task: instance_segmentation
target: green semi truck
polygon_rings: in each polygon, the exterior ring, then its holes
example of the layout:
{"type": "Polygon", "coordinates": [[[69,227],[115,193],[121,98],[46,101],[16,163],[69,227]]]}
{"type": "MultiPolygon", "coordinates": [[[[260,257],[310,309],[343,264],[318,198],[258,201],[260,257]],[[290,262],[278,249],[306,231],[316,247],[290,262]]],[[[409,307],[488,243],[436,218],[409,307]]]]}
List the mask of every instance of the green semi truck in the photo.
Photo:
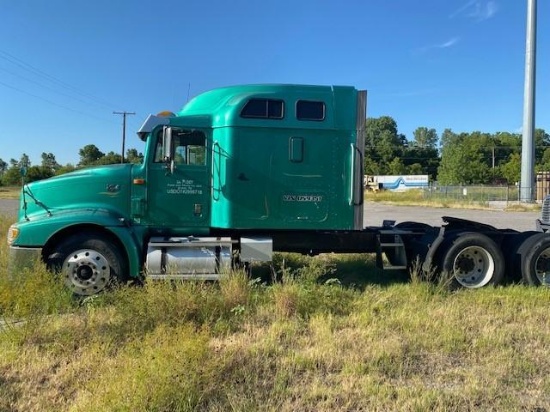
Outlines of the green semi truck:
{"type": "Polygon", "coordinates": [[[375,253],[380,266],[389,269],[405,269],[418,259],[425,269],[452,273],[455,286],[474,288],[500,283],[506,272],[519,272],[530,283],[545,284],[550,243],[545,233],[502,230],[480,223],[445,216],[442,227],[433,227],[422,223],[385,221],[380,227],[363,227],[363,195],[364,131],[366,116],[366,92],[346,86],[273,85],[246,85],[216,89],[199,95],[186,104],[180,112],[150,115],[136,134],[145,142],[144,163],[99,166],[24,185],[21,193],[18,221],[9,228],[10,259],[14,268],[40,258],[64,279],[65,284],[77,295],[94,295],[115,282],[141,278],[216,279],[231,268],[248,267],[251,263],[270,261],[274,250],[316,254],[325,252],[346,253],[375,253]]]}

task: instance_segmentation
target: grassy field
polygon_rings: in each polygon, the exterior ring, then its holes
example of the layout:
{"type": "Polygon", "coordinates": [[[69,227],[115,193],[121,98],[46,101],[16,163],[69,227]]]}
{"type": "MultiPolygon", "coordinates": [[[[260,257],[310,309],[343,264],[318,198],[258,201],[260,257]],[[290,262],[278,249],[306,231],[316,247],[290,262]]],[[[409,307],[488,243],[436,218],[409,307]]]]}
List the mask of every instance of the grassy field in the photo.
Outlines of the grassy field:
{"type": "MultiPolygon", "coordinates": [[[[306,257],[288,254],[277,255],[273,270],[282,280],[271,285],[248,279],[236,272],[218,283],[147,283],[142,287],[125,287],[81,301],[73,299],[39,263],[33,270],[10,277],[7,271],[7,246],[0,244],[0,406],[0,411],[352,411],[550,411],[550,324],[548,320],[550,289],[516,285],[475,291],[448,292],[440,284],[398,274],[387,276],[377,272],[372,258],[358,255],[306,257]]],[[[0,232],[5,233],[10,222],[0,216],[0,232]]]]}
{"type": "Polygon", "coordinates": [[[0,199],[18,199],[19,195],[21,191],[21,188],[17,187],[0,187],[0,199]]]}

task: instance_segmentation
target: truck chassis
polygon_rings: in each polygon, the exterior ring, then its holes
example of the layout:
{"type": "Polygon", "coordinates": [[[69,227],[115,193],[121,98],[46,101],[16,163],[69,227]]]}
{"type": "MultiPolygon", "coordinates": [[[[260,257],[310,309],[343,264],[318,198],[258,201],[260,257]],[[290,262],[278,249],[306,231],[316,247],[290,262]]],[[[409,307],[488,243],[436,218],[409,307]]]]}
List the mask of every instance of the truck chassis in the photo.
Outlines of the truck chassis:
{"type": "MultiPolygon", "coordinates": [[[[426,273],[440,273],[449,275],[449,288],[475,288],[500,284],[505,279],[515,280],[522,279],[530,285],[550,285],[550,236],[543,231],[521,232],[509,229],[499,229],[478,222],[443,216],[444,225],[438,227],[416,222],[402,222],[396,225],[391,221],[386,221],[382,227],[368,227],[360,231],[289,231],[251,232],[219,231],[208,237],[152,237],[144,254],[144,275],[151,279],[174,279],[215,280],[233,268],[248,267],[252,261],[270,261],[272,251],[300,253],[310,255],[325,253],[372,253],[376,255],[377,266],[383,270],[414,270],[426,273]]],[[[66,283],[76,294],[89,295],[104,289],[114,280],[126,281],[127,265],[119,246],[103,234],[86,234],[84,243],[78,240],[76,235],[51,251],[47,251],[44,259],[51,267],[61,269],[66,283]]]]}

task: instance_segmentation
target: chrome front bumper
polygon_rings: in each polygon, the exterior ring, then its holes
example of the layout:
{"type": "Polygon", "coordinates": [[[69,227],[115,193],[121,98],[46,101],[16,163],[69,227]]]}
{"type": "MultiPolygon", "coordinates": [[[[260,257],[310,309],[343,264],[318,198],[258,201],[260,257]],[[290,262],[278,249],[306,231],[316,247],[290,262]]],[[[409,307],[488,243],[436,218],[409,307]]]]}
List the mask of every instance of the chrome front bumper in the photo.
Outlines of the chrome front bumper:
{"type": "Polygon", "coordinates": [[[32,248],[24,247],[10,246],[9,252],[8,275],[13,276],[20,271],[24,269],[33,267],[34,264],[41,259],[42,255],[42,248],[32,248]]]}

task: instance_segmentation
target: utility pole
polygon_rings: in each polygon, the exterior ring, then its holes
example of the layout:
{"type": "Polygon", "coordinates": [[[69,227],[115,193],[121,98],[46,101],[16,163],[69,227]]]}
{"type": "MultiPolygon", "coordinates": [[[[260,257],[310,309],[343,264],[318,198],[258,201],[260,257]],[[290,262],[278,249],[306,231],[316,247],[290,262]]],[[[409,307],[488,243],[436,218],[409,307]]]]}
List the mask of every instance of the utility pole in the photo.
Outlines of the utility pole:
{"type": "Polygon", "coordinates": [[[127,112],[125,111],[121,112],[113,111],[113,114],[120,115],[124,116],[123,117],[123,121],[122,140],[122,146],[121,163],[124,163],[125,139],[126,129],[126,119],[127,115],[135,115],[135,112],[127,112]]]}
{"type": "Polygon", "coordinates": [[[534,140],[535,118],[535,100],[536,66],[536,35],[537,11],[536,0],[527,0],[527,21],[526,44],[525,73],[524,96],[523,130],[522,141],[521,176],[520,197],[520,201],[530,203],[534,201],[534,163],[535,153],[534,140]]]}

